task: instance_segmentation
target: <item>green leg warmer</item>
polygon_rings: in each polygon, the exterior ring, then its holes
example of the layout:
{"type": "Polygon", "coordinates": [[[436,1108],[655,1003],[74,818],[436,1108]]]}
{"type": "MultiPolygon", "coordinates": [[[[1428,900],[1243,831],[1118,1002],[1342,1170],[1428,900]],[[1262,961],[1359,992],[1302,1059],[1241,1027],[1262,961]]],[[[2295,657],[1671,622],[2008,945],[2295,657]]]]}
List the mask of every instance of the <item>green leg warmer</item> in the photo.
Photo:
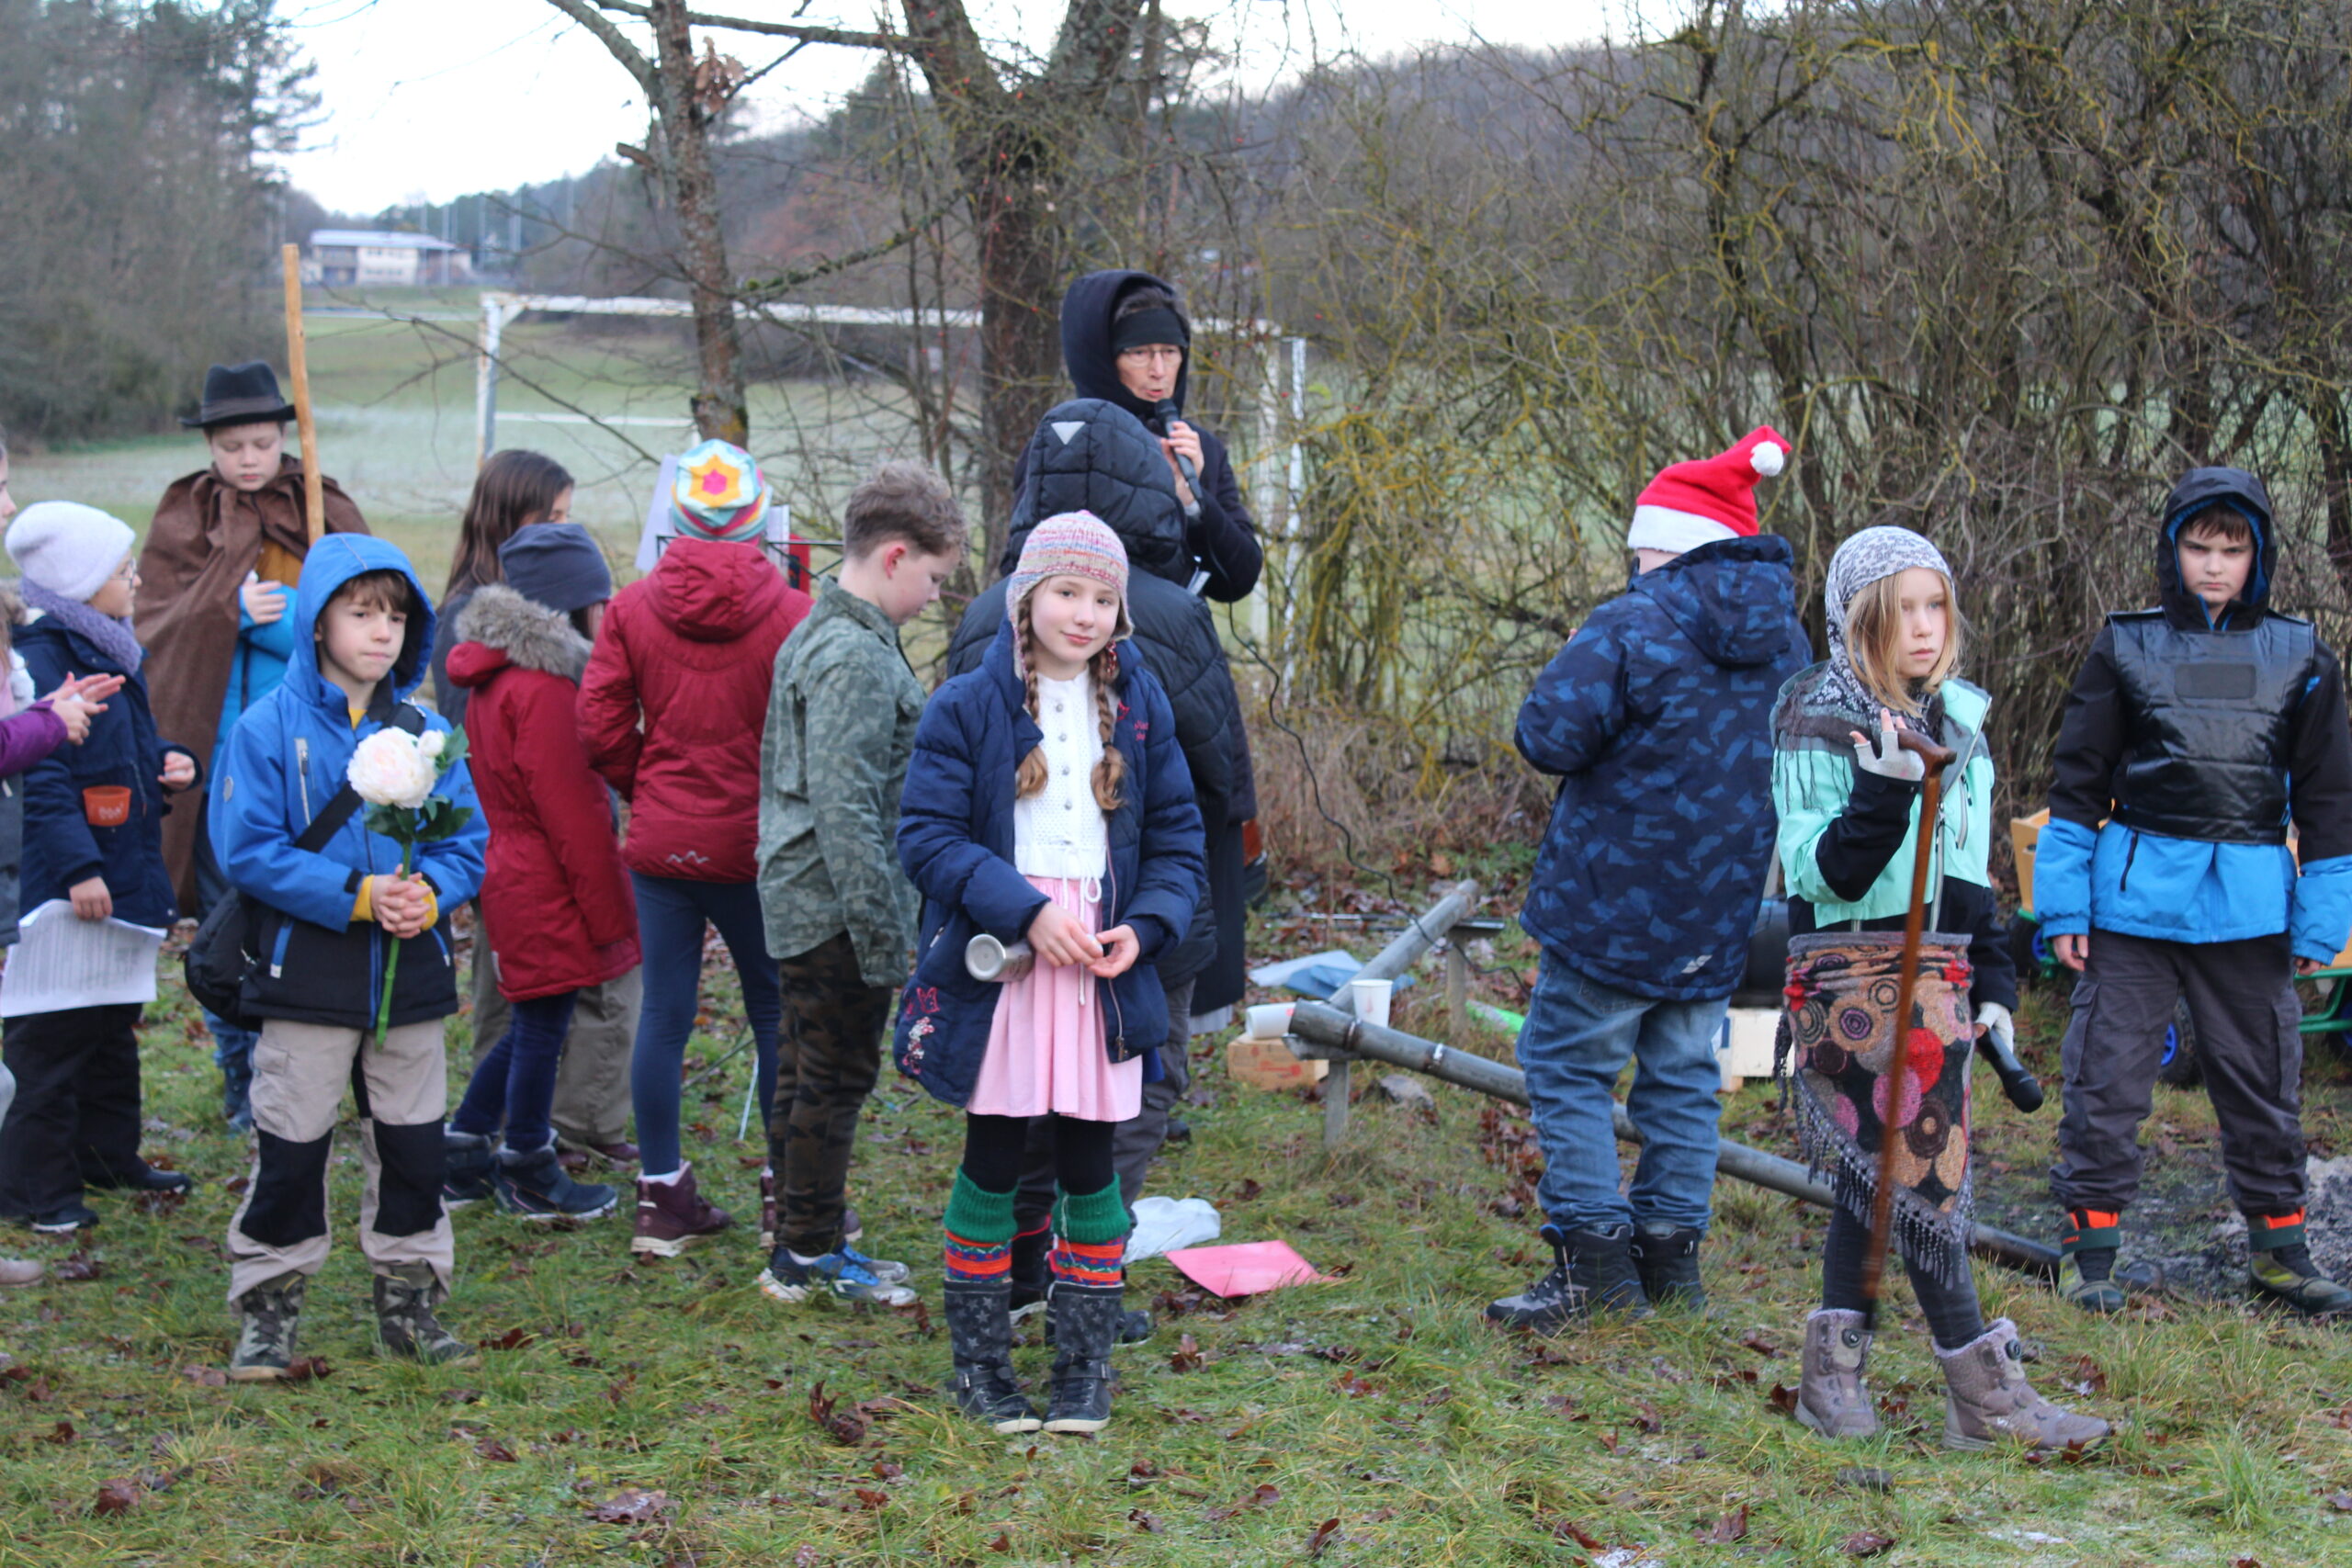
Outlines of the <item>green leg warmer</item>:
{"type": "Polygon", "coordinates": [[[990,1193],[978,1187],[959,1168],[944,1219],[944,1228],[951,1235],[967,1241],[989,1246],[1002,1246],[1011,1243],[1016,1232],[1015,1192],[990,1193]]]}
{"type": "Polygon", "coordinates": [[[1123,1239],[1132,1228],[1131,1217],[1124,1201],[1117,1180],[1092,1194],[1060,1193],[1056,1209],[1056,1231],[1066,1240],[1084,1245],[1102,1245],[1123,1239]]]}

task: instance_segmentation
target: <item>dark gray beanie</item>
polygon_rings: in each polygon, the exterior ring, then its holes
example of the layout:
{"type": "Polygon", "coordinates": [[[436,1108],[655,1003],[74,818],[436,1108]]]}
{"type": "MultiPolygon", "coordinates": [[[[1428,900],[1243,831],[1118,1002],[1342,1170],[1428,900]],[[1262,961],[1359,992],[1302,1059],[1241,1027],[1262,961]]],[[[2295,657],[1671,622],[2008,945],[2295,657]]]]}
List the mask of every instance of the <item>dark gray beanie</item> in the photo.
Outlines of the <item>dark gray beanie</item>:
{"type": "Polygon", "coordinates": [[[499,549],[500,565],[506,586],[539,605],[566,614],[605,601],[612,596],[612,581],[603,552],[586,528],[577,523],[532,525],[522,528],[499,549]]]}

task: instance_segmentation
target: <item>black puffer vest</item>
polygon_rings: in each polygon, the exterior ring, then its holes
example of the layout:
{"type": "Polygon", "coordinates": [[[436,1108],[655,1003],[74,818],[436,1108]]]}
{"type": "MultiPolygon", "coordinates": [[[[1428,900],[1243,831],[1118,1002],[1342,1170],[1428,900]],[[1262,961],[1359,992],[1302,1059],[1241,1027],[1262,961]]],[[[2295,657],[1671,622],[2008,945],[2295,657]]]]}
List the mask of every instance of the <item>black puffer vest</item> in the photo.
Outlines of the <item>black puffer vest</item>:
{"type": "Polygon", "coordinates": [[[2172,625],[2161,610],[2110,615],[2113,657],[2131,720],[2132,749],[2114,775],[2115,820],[2132,829],[2173,838],[2227,842],[2284,843],[2289,810],[2288,751],[2290,716],[2317,671],[2315,634],[2309,622],[2272,612],[2245,632],[2185,631],[2172,625]]]}

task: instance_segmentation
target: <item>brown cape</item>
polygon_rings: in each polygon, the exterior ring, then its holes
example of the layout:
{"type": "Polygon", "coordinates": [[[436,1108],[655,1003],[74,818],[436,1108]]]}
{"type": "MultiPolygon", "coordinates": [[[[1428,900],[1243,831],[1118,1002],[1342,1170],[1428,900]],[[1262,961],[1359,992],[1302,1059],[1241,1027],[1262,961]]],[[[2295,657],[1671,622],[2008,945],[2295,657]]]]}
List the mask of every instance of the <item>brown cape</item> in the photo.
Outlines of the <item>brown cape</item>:
{"type": "MultiPolygon", "coordinates": [[[[277,477],[250,495],[222,482],[210,467],[173,482],[159,503],[140,557],[133,624],[147,653],[143,668],[158,731],[209,764],[241,625],[239,592],[244,578],[257,565],[265,537],[300,558],[308,549],[300,461],[287,456],[277,477]]],[[[164,852],[181,910],[201,916],[193,870],[198,811],[178,811],[164,818],[164,852]]],[[[329,532],[368,533],[359,510],[331,477],[323,480],[325,525],[329,532]]]]}

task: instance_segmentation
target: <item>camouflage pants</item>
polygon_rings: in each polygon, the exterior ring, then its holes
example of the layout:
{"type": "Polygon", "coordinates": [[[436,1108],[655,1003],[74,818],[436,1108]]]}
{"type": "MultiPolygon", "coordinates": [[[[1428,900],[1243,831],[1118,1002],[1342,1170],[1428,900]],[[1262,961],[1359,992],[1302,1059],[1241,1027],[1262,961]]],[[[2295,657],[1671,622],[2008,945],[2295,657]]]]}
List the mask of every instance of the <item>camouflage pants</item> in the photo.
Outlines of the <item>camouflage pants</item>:
{"type": "Polygon", "coordinates": [[[783,1007],[774,1099],[767,1123],[778,1201],[777,1240],[803,1257],[822,1256],[840,1245],[847,1177],[858,1119],[877,1079],[886,1033],[897,998],[896,987],[865,985],[853,944],[845,932],[779,964],[783,1007]]]}

